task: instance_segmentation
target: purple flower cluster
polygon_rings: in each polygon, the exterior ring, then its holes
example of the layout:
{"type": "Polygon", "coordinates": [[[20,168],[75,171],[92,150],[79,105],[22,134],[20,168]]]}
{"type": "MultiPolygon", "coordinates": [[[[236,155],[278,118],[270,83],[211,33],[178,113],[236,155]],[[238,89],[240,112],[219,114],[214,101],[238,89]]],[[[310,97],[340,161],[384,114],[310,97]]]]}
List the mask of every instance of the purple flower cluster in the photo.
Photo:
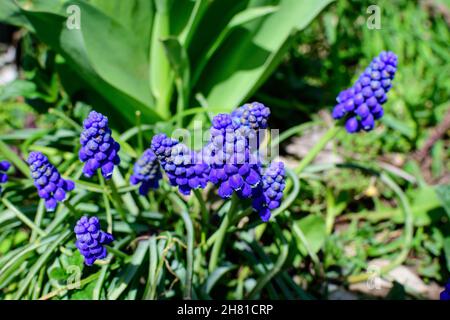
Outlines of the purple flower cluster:
{"type": "Polygon", "coordinates": [[[449,301],[450,301],[450,278],[446,285],[444,291],[443,290],[440,294],[440,300],[449,301]]]}
{"type": "MultiPolygon", "coordinates": [[[[7,174],[5,173],[9,170],[10,166],[10,163],[7,161],[0,161],[0,185],[7,182],[8,178],[7,174]]],[[[0,186],[0,191],[1,193],[1,189],[2,190],[0,186]]]]}
{"type": "MultiPolygon", "coordinates": [[[[0,161],[0,185],[5,182],[8,181],[8,175],[6,174],[6,170],[7,172],[11,166],[11,165],[8,161],[4,160],[6,161],[0,161]]],[[[2,188],[0,186],[0,192],[2,192],[2,188]]]]}
{"type": "Polygon", "coordinates": [[[150,189],[157,189],[159,186],[159,181],[162,177],[159,163],[155,154],[151,149],[146,149],[143,154],[138,160],[135,164],[133,169],[133,173],[130,178],[130,183],[135,185],[140,183],[139,193],[144,196],[148,193],[150,189]]]}
{"type": "Polygon", "coordinates": [[[208,158],[210,167],[209,181],[218,186],[218,194],[223,198],[229,198],[234,191],[242,198],[247,198],[251,197],[253,189],[260,183],[261,179],[259,172],[260,165],[255,157],[250,151],[248,139],[250,128],[243,125],[237,125],[233,120],[231,115],[225,114],[219,114],[213,118],[212,125],[210,132],[210,154],[208,158]]]}
{"type": "Polygon", "coordinates": [[[268,125],[268,119],[270,115],[270,109],[261,103],[257,102],[252,102],[239,107],[233,111],[231,115],[235,123],[239,125],[248,127],[254,130],[262,129],[266,129],[268,125]]]}
{"type": "Polygon", "coordinates": [[[163,169],[166,173],[169,179],[170,184],[174,186],[178,186],[179,191],[185,195],[189,195],[192,189],[202,188],[206,187],[208,180],[207,174],[208,170],[208,166],[202,159],[201,154],[191,150],[185,145],[174,139],[168,137],[164,134],[158,134],[153,137],[151,145],[151,148],[156,155],[163,169]]]}
{"type": "Polygon", "coordinates": [[[346,130],[350,133],[358,132],[362,130],[369,131],[373,129],[375,125],[375,120],[379,119],[383,116],[384,112],[382,105],[387,101],[387,93],[391,87],[394,76],[397,69],[397,57],[394,53],[383,51],[375,58],[372,61],[356,82],[354,86],[341,92],[336,99],[338,103],[334,108],[332,113],[333,119],[340,119],[345,117],[346,121],[345,126],[346,130]]]}
{"type": "Polygon", "coordinates": [[[38,191],[38,196],[45,200],[45,205],[48,211],[53,211],[56,207],[58,202],[63,202],[66,198],[66,192],[72,191],[75,186],[72,181],[63,179],[56,168],[51,164],[46,156],[39,152],[30,152],[28,159],[28,163],[31,171],[31,175],[34,180],[34,183],[38,191]]]}
{"type": "Polygon", "coordinates": [[[105,259],[107,255],[107,251],[104,245],[111,243],[114,239],[112,235],[101,230],[99,219],[96,216],[92,217],[82,216],[76,224],[74,230],[77,239],[76,246],[80,252],[84,257],[84,261],[86,265],[90,266],[97,260],[105,259]]]}
{"type": "Polygon", "coordinates": [[[81,161],[85,163],[83,170],[84,176],[91,178],[99,168],[102,174],[106,179],[110,179],[114,170],[114,166],[120,164],[120,160],[118,153],[120,146],[111,136],[111,130],[108,125],[108,118],[101,114],[93,110],[83,122],[84,128],[80,138],[81,148],[79,152],[79,157],[81,161]]]}
{"type": "Polygon", "coordinates": [[[272,162],[265,171],[262,177],[262,184],[255,189],[254,193],[253,208],[259,213],[261,218],[264,222],[268,221],[271,215],[271,211],[279,207],[283,196],[283,192],[285,188],[285,173],[284,164],[281,162],[272,162]]]}

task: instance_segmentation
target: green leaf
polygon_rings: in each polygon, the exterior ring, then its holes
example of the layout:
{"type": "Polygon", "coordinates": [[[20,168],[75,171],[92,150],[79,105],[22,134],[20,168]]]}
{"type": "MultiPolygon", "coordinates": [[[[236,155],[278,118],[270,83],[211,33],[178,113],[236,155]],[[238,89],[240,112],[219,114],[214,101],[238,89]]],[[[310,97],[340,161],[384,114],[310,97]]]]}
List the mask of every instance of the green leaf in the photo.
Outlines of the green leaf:
{"type": "Polygon", "coordinates": [[[117,22],[97,9],[89,5],[82,1],[74,1],[73,3],[80,6],[81,13],[81,32],[88,60],[98,75],[107,82],[117,88],[125,92],[132,97],[144,104],[152,103],[153,99],[150,93],[148,86],[149,79],[147,71],[149,67],[148,63],[147,54],[141,40],[133,33],[125,28],[117,22]]]}
{"type": "Polygon", "coordinates": [[[274,6],[265,6],[263,7],[258,7],[250,8],[244,11],[240,12],[233,17],[227,27],[228,28],[230,29],[235,27],[241,25],[274,12],[278,10],[278,7],[274,6]]]}
{"type": "Polygon", "coordinates": [[[236,28],[214,57],[205,70],[204,75],[199,83],[199,91],[205,95],[210,106],[231,109],[235,107],[252,95],[271,73],[289,47],[286,45],[292,33],[306,27],[312,20],[332,0],[319,0],[315,1],[303,0],[280,0],[277,11],[260,19],[236,28]]]}
{"type": "Polygon", "coordinates": [[[35,98],[40,96],[37,90],[35,83],[30,81],[22,80],[16,80],[0,88],[0,101],[4,101],[12,99],[19,97],[30,98],[35,98]]]}
{"type": "Polygon", "coordinates": [[[10,0],[0,1],[0,21],[10,24],[26,28],[33,31],[33,28],[26,17],[22,14],[20,9],[18,5],[14,1],[10,0]]]}
{"type": "Polygon", "coordinates": [[[204,296],[208,296],[216,284],[220,279],[222,277],[227,273],[232,270],[236,268],[236,265],[230,264],[226,264],[228,265],[221,266],[215,269],[208,277],[202,289],[204,296]]]}
{"type": "Polygon", "coordinates": [[[450,185],[442,185],[437,187],[436,188],[436,193],[443,207],[447,213],[450,219],[450,185]]]}
{"type": "MultiPolygon", "coordinates": [[[[317,253],[322,247],[325,242],[326,236],[326,231],[325,220],[322,216],[316,215],[311,214],[306,217],[301,219],[297,222],[296,222],[301,229],[309,246],[309,248],[313,253],[317,253]]],[[[303,254],[307,254],[307,250],[301,242],[298,242],[299,248],[303,254]]]]}
{"type": "Polygon", "coordinates": [[[149,77],[140,69],[147,65],[147,57],[143,49],[137,47],[135,36],[129,36],[128,32],[119,25],[94,8],[83,2],[70,1],[82,7],[81,24],[85,28],[77,29],[68,29],[65,25],[66,17],[52,13],[21,10],[19,14],[24,15],[31,25],[30,30],[36,32],[37,37],[62,55],[67,63],[77,75],[115,108],[110,108],[100,105],[95,107],[101,110],[105,109],[109,115],[116,113],[121,116],[130,123],[134,122],[135,112],[140,111],[144,120],[148,122],[155,122],[161,118],[151,107],[152,99],[149,90],[139,81],[145,81],[149,77]],[[125,39],[113,41],[107,32],[111,28],[125,39]],[[131,47],[118,49],[123,44],[131,47]],[[119,50],[115,54],[111,55],[111,50],[119,50]],[[91,61],[94,57],[97,61],[91,61]],[[122,70],[126,70],[125,75],[122,70]]]}
{"type": "Polygon", "coordinates": [[[15,299],[20,299],[25,292],[29,285],[32,279],[37,273],[44,265],[54,252],[55,249],[62,244],[62,243],[69,235],[71,231],[67,231],[63,233],[54,241],[53,241],[32,267],[29,270],[24,280],[20,284],[19,289],[15,296],[15,299]]]}
{"type": "Polygon", "coordinates": [[[184,81],[188,81],[189,77],[189,63],[186,51],[185,50],[180,43],[177,38],[173,37],[169,37],[161,40],[166,54],[172,69],[174,70],[176,76],[184,81]]]}
{"type": "Polygon", "coordinates": [[[172,86],[170,76],[170,69],[169,62],[165,54],[163,45],[161,40],[167,38],[170,34],[169,25],[170,27],[170,21],[169,12],[173,2],[172,0],[155,0],[156,9],[156,13],[154,18],[150,48],[150,60],[152,64],[149,70],[151,92],[157,101],[157,111],[165,117],[169,117],[170,97],[172,86]]]}
{"type": "Polygon", "coordinates": [[[130,263],[126,266],[121,275],[120,278],[116,279],[117,281],[110,286],[111,290],[112,286],[118,284],[113,289],[108,292],[108,300],[117,300],[129,285],[134,278],[145,257],[148,252],[149,241],[147,240],[145,241],[140,241],[133,255],[130,263]]]}
{"type": "Polygon", "coordinates": [[[447,269],[450,273],[450,237],[447,237],[444,241],[444,245],[443,245],[445,257],[446,259],[446,263],[447,269]]]}
{"type": "Polygon", "coordinates": [[[150,42],[151,38],[151,31],[153,22],[154,12],[155,10],[152,1],[146,0],[129,0],[125,1],[97,0],[90,0],[90,3],[114,20],[120,24],[130,32],[133,34],[138,35],[141,43],[147,56],[149,55],[150,42]]]}

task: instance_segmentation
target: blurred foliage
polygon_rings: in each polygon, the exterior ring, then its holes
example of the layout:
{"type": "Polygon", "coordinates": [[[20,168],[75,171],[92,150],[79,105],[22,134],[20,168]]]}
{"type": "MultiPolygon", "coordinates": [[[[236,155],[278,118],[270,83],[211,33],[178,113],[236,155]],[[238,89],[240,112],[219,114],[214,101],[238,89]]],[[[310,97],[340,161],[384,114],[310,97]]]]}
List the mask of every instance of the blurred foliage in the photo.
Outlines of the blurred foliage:
{"type": "Polygon", "coordinates": [[[57,89],[57,81],[61,83],[69,96],[95,105],[124,120],[123,126],[135,124],[135,111],[141,112],[144,121],[150,123],[169,119],[172,114],[197,106],[219,108],[229,111],[247,99],[271,73],[289,48],[288,44],[294,31],[302,30],[332,0],[309,1],[289,0],[225,1],[157,0],[153,1],[141,0],[117,1],[102,0],[48,1],[7,0],[0,4],[0,20],[23,27],[34,35],[24,42],[24,68],[28,72],[27,79],[33,82],[37,90],[33,92],[22,92],[23,96],[37,95],[36,107],[43,108],[46,103],[61,102],[57,89]],[[34,43],[35,36],[47,46],[34,43]],[[77,23],[78,17],[79,27],[69,27],[77,23]]]}

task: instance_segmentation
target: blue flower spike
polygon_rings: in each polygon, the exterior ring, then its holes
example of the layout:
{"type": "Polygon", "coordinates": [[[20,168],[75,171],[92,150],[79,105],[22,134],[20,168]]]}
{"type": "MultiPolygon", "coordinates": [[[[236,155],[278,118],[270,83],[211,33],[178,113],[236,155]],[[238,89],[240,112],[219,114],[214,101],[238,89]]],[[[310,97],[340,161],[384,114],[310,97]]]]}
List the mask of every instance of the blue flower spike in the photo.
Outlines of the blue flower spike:
{"type": "Polygon", "coordinates": [[[120,146],[111,136],[111,130],[108,124],[108,118],[100,113],[92,111],[84,121],[83,124],[84,129],[80,137],[81,148],[79,151],[79,159],[84,163],[83,172],[84,175],[89,178],[95,175],[96,171],[100,169],[102,174],[105,179],[111,179],[113,172],[115,166],[120,164],[120,159],[118,153],[120,146]]]}
{"type": "Polygon", "coordinates": [[[150,149],[146,149],[143,154],[136,162],[133,169],[133,173],[130,178],[130,184],[135,185],[140,184],[139,189],[139,193],[143,196],[147,195],[150,189],[157,189],[159,186],[159,181],[162,177],[159,163],[157,158],[154,152],[150,149]]]}
{"type": "Polygon", "coordinates": [[[450,301],[450,278],[445,286],[444,290],[440,293],[440,300],[446,301],[450,301]]]}
{"type": "Polygon", "coordinates": [[[233,121],[239,125],[246,126],[250,128],[255,130],[262,129],[266,129],[268,125],[268,119],[271,113],[269,108],[258,102],[252,102],[244,105],[234,110],[231,115],[233,119],[233,121]]]}
{"type": "Polygon", "coordinates": [[[225,199],[230,198],[235,191],[240,198],[251,198],[253,189],[257,187],[261,180],[259,172],[260,164],[255,157],[250,151],[249,144],[249,131],[253,130],[246,126],[242,126],[233,121],[232,116],[227,114],[219,114],[213,118],[213,123],[210,132],[210,153],[208,156],[210,168],[209,181],[219,187],[218,192],[219,196],[225,199]]]}
{"type": "Polygon", "coordinates": [[[262,177],[262,185],[254,191],[254,199],[252,205],[255,211],[257,211],[264,222],[267,222],[270,218],[272,210],[276,209],[280,206],[283,195],[283,192],[285,188],[285,170],[283,162],[272,162],[265,171],[262,177]]]}
{"type": "Polygon", "coordinates": [[[362,131],[370,131],[374,129],[375,125],[375,121],[383,117],[384,111],[382,106],[387,100],[387,94],[391,87],[397,68],[397,57],[394,53],[383,51],[375,58],[361,75],[354,85],[354,86],[341,92],[337,98],[338,104],[333,108],[332,115],[334,119],[345,118],[345,127],[348,133],[354,133],[362,131]]]}
{"type": "Polygon", "coordinates": [[[203,161],[201,161],[200,153],[191,150],[185,145],[174,139],[168,137],[164,134],[157,134],[152,138],[151,148],[169,179],[170,184],[173,186],[178,186],[179,191],[184,195],[189,195],[192,189],[205,188],[208,181],[208,165],[203,161]]]}
{"type": "Polygon", "coordinates": [[[74,229],[76,236],[76,246],[79,251],[84,257],[85,264],[89,266],[93,265],[95,261],[105,259],[107,255],[107,251],[104,245],[111,243],[114,239],[113,235],[110,234],[101,230],[99,219],[93,215],[93,217],[83,216],[78,221],[74,229]]]}
{"type": "Polygon", "coordinates": [[[11,166],[11,165],[8,161],[4,160],[5,161],[0,161],[0,194],[2,190],[1,185],[2,184],[6,183],[8,180],[8,176],[6,172],[8,171],[11,166]]]}
{"type": "Polygon", "coordinates": [[[57,169],[51,164],[46,156],[39,152],[30,152],[28,159],[28,163],[31,171],[31,175],[34,180],[34,183],[38,191],[39,198],[45,199],[45,206],[48,211],[54,211],[58,202],[66,201],[67,193],[73,190],[75,186],[72,181],[63,179],[57,169]]]}

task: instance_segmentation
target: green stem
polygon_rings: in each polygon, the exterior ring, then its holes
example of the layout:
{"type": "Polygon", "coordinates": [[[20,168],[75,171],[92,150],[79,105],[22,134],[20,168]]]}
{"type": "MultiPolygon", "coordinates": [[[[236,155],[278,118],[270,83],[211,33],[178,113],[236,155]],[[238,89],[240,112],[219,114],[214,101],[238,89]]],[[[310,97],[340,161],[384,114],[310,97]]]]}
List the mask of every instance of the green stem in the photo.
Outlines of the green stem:
{"type": "Polygon", "coordinates": [[[279,227],[275,221],[272,225],[277,236],[282,241],[280,250],[277,261],[276,261],[274,266],[258,280],[255,286],[249,294],[249,299],[256,299],[261,290],[268,284],[270,280],[274,278],[281,270],[287,259],[289,251],[289,244],[286,240],[279,227]]]}
{"type": "Polygon", "coordinates": [[[183,201],[175,195],[172,194],[168,196],[173,200],[171,201],[175,202],[180,208],[179,213],[183,220],[185,225],[186,231],[187,253],[186,282],[184,290],[184,299],[192,299],[192,289],[193,269],[193,265],[194,257],[193,259],[194,245],[194,230],[192,221],[188,213],[187,208],[183,201]]]}
{"type": "Polygon", "coordinates": [[[30,171],[26,163],[13,151],[1,140],[0,141],[0,154],[3,154],[7,159],[13,163],[15,167],[19,169],[24,175],[24,176],[29,177],[30,173],[30,171]]]}
{"type": "Polygon", "coordinates": [[[136,111],[136,125],[138,132],[137,136],[138,142],[138,154],[141,154],[143,151],[143,136],[141,122],[141,113],[140,111],[136,111]]]}
{"type": "Polygon", "coordinates": [[[230,223],[233,219],[238,204],[238,200],[237,196],[233,193],[230,209],[226,212],[218,231],[216,239],[213,246],[209,263],[209,272],[212,273],[216,269],[219,257],[227,230],[230,225],[230,223]]]}
{"type": "Polygon", "coordinates": [[[111,190],[111,193],[114,204],[115,209],[116,209],[124,222],[127,222],[126,214],[122,206],[121,202],[121,198],[115,185],[115,184],[112,179],[108,181],[108,184],[111,190]]]}
{"type": "Polygon", "coordinates": [[[113,247],[106,245],[105,246],[109,252],[111,252],[114,256],[119,257],[127,261],[128,260],[131,258],[130,256],[113,247]]]}
{"type": "Polygon", "coordinates": [[[80,125],[65,114],[65,113],[53,108],[50,108],[49,111],[50,114],[54,114],[56,116],[60,118],[79,132],[81,132],[83,129],[81,125],[80,125]]]}
{"type": "MultiPolygon", "coordinates": [[[[300,162],[298,166],[294,170],[295,174],[298,175],[308,166],[325,147],[328,143],[331,140],[337,135],[341,128],[340,126],[331,126],[328,130],[314,146],[308,153],[300,162]]],[[[292,181],[287,181],[285,192],[289,192],[289,191],[292,186],[292,181]]]]}
{"type": "MultiPolygon", "coordinates": [[[[40,228],[42,220],[44,215],[45,209],[45,200],[43,199],[42,198],[39,202],[34,222],[35,225],[40,228]]],[[[30,242],[32,242],[36,240],[37,236],[38,235],[36,231],[33,230],[33,231],[30,238],[30,242]]]]}
{"type": "Polygon", "coordinates": [[[297,167],[294,170],[296,174],[299,174],[309,165],[328,143],[329,141],[335,137],[340,130],[341,128],[338,126],[333,126],[328,129],[328,130],[314,146],[308,153],[301,161],[297,167]]]}
{"type": "Polygon", "coordinates": [[[73,214],[75,218],[79,218],[81,215],[81,214],[68,200],[64,202],[64,204],[69,211],[69,212],[73,214]]]}
{"type": "Polygon", "coordinates": [[[194,259],[193,255],[194,249],[194,230],[191,218],[186,210],[181,210],[180,214],[184,222],[186,230],[187,252],[187,269],[186,282],[184,292],[184,299],[192,299],[192,291],[193,269],[193,263],[194,259]]]}
{"type": "Polygon", "coordinates": [[[290,128],[282,133],[271,142],[271,147],[273,148],[277,146],[290,137],[294,135],[300,134],[304,131],[313,127],[317,125],[317,122],[307,122],[290,128]]]}
{"type": "Polygon", "coordinates": [[[113,221],[110,204],[109,201],[107,194],[107,189],[106,187],[104,178],[100,172],[98,174],[101,186],[102,187],[104,191],[102,194],[103,199],[106,213],[107,227],[107,231],[108,233],[112,233],[113,227],[113,221]]]}
{"type": "Polygon", "coordinates": [[[20,220],[34,231],[38,233],[41,236],[46,236],[46,232],[44,231],[32,222],[29,218],[13,205],[10,201],[5,198],[1,198],[3,199],[1,200],[5,206],[15,214],[20,220]]]}
{"type": "Polygon", "coordinates": [[[109,268],[109,264],[105,265],[101,268],[101,269],[99,277],[95,286],[92,292],[93,298],[93,300],[100,300],[101,298],[101,292],[103,287],[107,272],[109,268]]]}
{"type": "Polygon", "coordinates": [[[311,249],[310,245],[306,237],[300,227],[299,224],[295,223],[293,225],[293,231],[305,248],[312,261],[314,262],[314,267],[316,271],[316,276],[318,275],[322,276],[323,274],[322,270],[320,266],[320,261],[318,257],[315,252],[311,249]]]}
{"type": "Polygon", "coordinates": [[[208,210],[205,202],[200,191],[198,189],[194,189],[194,194],[196,197],[199,203],[201,211],[202,217],[203,226],[206,230],[208,226],[208,216],[209,212],[208,210]]]}
{"type": "Polygon", "coordinates": [[[181,78],[177,78],[176,80],[175,78],[175,84],[176,86],[178,99],[177,100],[177,127],[179,128],[183,127],[183,118],[182,114],[185,107],[185,91],[183,87],[183,82],[181,78]]]}

